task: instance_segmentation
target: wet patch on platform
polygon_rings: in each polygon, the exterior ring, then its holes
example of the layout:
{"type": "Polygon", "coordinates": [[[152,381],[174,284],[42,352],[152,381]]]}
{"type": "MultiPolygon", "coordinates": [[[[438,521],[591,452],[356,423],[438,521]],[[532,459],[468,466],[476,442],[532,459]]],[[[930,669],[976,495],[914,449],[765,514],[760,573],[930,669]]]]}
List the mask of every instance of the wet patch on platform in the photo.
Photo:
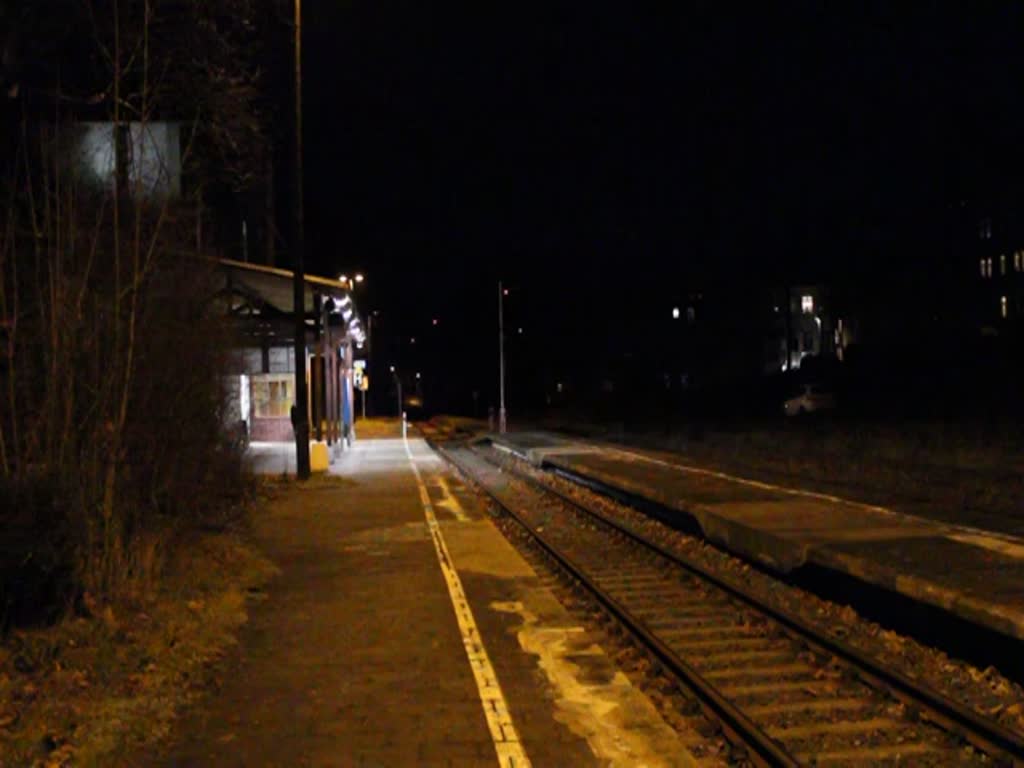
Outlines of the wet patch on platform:
{"type": "Polygon", "coordinates": [[[520,601],[491,604],[492,609],[517,616],[521,622],[516,634],[521,648],[533,656],[551,688],[556,719],[587,741],[596,758],[613,766],[690,766],[696,763],[679,742],[677,733],[666,725],[645,695],[638,691],[582,628],[575,626],[548,627],[520,601]]]}
{"type": "Polygon", "coordinates": [[[474,504],[473,499],[468,490],[458,481],[442,473],[436,473],[425,478],[425,485],[436,515],[440,521],[449,521],[468,522],[480,519],[482,515],[478,512],[472,512],[474,504]]]}
{"type": "Polygon", "coordinates": [[[388,544],[402,544],[412,542],[427,541],[430,537],[426,524],[421,522],[411,522],[401,525],[365,529],[344,538],[340,544],[342,551],[372,551],[388,544]]]}
{"type": "Polygon", "coordinates": [[[646,695],[632,684],[588,633],[576,623],[530,567],[488,520],[466,524],[449,522],[442,525],[451,555],[475,614],[482,635],[528,755],[535,765],[688,766],[694,763],[677,731],[666,723],[646,695]]]}

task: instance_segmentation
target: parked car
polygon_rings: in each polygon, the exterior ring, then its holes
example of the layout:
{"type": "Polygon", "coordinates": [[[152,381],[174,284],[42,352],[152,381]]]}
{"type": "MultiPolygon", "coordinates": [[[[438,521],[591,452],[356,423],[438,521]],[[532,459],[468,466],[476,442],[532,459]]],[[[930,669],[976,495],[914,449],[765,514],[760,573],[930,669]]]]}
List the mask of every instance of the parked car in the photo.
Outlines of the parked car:
{"type": "Polygon", "coordinates": [[[785,401],[783,406],[784,412],[787,416],[797,416],[825,410],[833,410],[836,406],[836,399],[834,393],[817,384],[806,384],[801,393],[785,401]]]}

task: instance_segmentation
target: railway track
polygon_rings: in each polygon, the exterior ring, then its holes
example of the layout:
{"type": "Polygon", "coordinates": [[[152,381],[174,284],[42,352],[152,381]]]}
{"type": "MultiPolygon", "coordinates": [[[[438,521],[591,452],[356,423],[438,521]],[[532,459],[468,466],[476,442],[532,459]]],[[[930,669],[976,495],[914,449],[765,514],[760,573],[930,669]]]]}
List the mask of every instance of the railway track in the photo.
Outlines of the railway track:
{"type": "Polygon", "coordinates": [[[856,650],[819,633],[798,618],[783,613],[610,518],[515,467],[470,447],[439,448],[442,454],[491,498],[557,567],[622,625],[667,675],[698,700],[705,714],[721,725],[726,737],[757,765],[1024,765],[1024,737],[865,657],[856,650]]]}

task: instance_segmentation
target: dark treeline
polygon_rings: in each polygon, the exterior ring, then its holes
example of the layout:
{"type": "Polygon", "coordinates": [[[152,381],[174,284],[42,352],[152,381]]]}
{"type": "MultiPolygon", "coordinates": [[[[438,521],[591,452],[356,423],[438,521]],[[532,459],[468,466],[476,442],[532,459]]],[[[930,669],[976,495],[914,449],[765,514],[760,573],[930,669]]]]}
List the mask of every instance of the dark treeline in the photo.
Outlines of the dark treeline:
{"type": "Polygon", "coordinates": [[[238,458],[223,441],[221,372],[231,340],[211,288],[219,213],[268,183],[275,111],[264,86],[265,41],[274,26],[285,41],[289,32],[273,4],[262,0],[40,0],[0,9],[2,60],[0,175],[0,547],[0,620],[4,625],[55,617],[75,603],[138,598],[158,583],[161,562],[189,527],[223,522],[230,509],[238,509],[243,490],[238,458]]]}

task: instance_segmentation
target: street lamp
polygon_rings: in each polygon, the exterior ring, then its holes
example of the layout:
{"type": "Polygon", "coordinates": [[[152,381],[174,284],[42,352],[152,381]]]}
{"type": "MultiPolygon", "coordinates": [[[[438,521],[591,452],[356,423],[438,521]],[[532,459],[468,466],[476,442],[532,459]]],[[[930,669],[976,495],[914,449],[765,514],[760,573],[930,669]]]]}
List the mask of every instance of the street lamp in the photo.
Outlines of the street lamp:
{"type": "Polygon", "coordinates": [[[338,278],[338,282],[345,283],[348,285],[349,290],[354,290],[356,284],[362,284],[365,280],[365,276],[361,273],[357,273],[351,278],[345,274],[340,274],[338,278]]]}
{"type": "Polygon", "coordinates": [[[402,391],[401,380],[397,373],[394,365],[390,365],[390,369],[396,386],[397,393],[398,413],[398,417],[402,419],[402,391]]]}
{"type": "Polygon", "coordinates": [[[305,248],[304,231],[302,93],[301,0],[294,0],[294,62],[295,132],[294,139],[295,161],[295,185],[294,204],[295,226],[293,281],[293,305],[294,325],[293,329],[294,375],[295,396],[294,401],[295,414],[294,427],[296,446],[296,474],[298,480],[307,480],[310,474],[310,458],[308,408],[306,373],[306,345],[304,252],[305,248]]]}

